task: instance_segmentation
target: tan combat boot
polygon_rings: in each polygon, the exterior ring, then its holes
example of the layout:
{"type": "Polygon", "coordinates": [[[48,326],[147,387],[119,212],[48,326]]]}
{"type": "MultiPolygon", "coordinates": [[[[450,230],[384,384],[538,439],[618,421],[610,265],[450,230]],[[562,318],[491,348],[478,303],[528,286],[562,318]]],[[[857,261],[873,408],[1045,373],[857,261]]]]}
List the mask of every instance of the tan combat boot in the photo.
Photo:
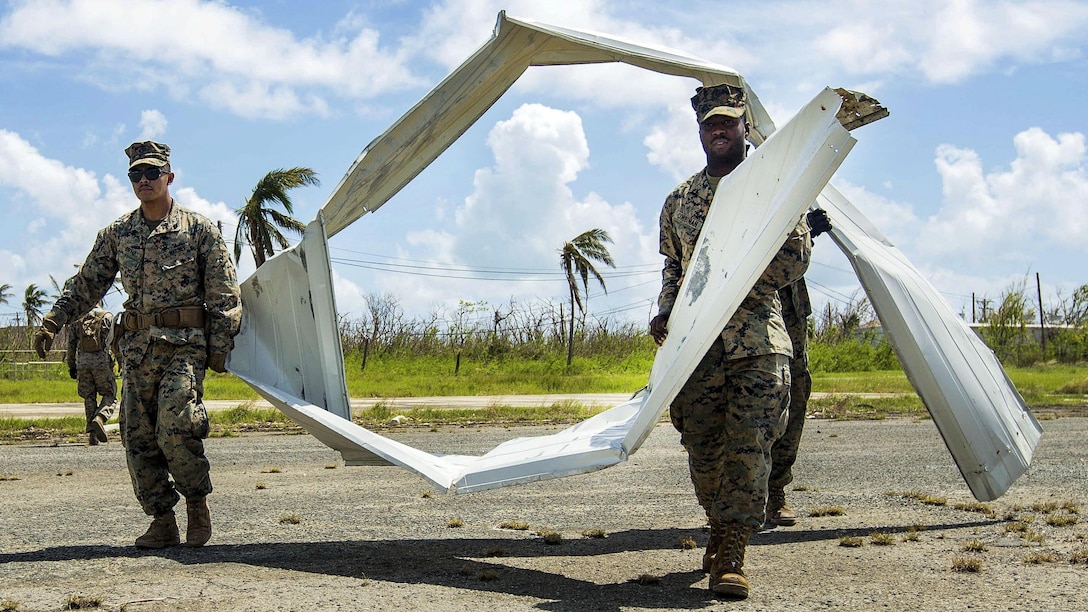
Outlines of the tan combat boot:
{"type": "Polygon", "coordinates": [[[88,433],[90,431],[91,445],[97,445],[99,441],[104,443],[108,442],[108,437],[105,430],[105,422],[100,415],[93,418],[88,425],[88,433]]]}
{"type": "Polygon", "coordinates": [[[177,526],[174,512],[170,511],[163,514],[156,515],[146,533],[136,539],[135,544],[137,548],[159,549],[170,546],[174,546],[180,543],[179,531],[177,526]]]}
{"type": "Polygon", "coordinates": [[[768,499],[766,507],[765,522],[765,528],[772,528],[778,526],[792,526],[796,524],[797,517],[795,512],[786,504],[785,497],[785,491],[781,488],[771,488],[768,492],[768,499]]]}
{"type": "Polygon", "coordinates": [[[704,572],[710,572],[712,567],[714,557],[723,539],[724,531],[722,524],[714,519],[708,517],[708,522],[710,526],[710,533],[706,550],[702,559],[702,567],[704,572]]]}
{"type": "Polygon", "coordinates": [[[749,583],[742,570],[744,559],[745,549],[753,529],[747,526],[733,523],[727,523],[722,526],[723,535],[721,543],[714,556],[709,578],[709,587],[713,593],[733,598],[744,599],[748,597],[749,591],[749,583]]]}
{"type": "Polygon", "coordinates": [[[198,499],[187,499],[186,504],[188,518],[186,540],[186,546],[193,547],[201,547],[210,539],[211,533],[210,510],[205,497],[198,499]]]}

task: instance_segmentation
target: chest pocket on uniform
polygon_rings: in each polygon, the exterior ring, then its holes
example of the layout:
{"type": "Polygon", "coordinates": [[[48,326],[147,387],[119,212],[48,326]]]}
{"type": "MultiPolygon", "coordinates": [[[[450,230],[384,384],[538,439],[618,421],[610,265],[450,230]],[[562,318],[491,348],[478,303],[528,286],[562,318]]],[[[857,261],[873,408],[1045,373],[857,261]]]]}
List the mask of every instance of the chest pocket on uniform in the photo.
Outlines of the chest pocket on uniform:
{"type": "Polygon", "coordinates": [[[175,261],[171,263],[165,263],[161,264],[161,268],[163,272],[168,272],[174,269],[185,265],[191,263],[195,261],[195,256],[186,259],[180,260],[175,261]]]}

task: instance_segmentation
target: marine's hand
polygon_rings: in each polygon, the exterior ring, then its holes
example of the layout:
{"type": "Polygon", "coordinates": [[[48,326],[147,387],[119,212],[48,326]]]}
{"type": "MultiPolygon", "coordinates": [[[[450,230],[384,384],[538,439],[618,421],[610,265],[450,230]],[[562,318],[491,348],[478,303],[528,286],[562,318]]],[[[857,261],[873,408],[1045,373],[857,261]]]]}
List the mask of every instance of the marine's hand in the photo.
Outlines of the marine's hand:
{"type": "Polygon", "coordinates": [[[650,335],[660,347],[667,336],[667,326],[669,315],[667,314],[657,314],[650,322],[650,335]]]}
{"type": "Polygon", "coordinates": [[[208,357],[207,367],[218,373],[224,373],[227,371],[226,366],[226,359],[227,355],[223,353],[211,353],[208,357]]]}
{"type": "Polygon", "coordinates": [[[58,332],[63,323],[62,321],[58,321],[56,316],[52,310],[43,317],[42,324],[35,333],[33,339],[33,346],[39,358],[45,359],[47,351],[51,348],[55,334],[58,332]]]}
{"type": "Polygon", "coordinates": [[[69,375],[71,379],[77,379],[77,370],[75,367],[69,366],[69,375]]]}
{"type": "Polygon", "coordinates": [[[810,211],[807,215],[807,222],[809,226],[811,234],[813,238],[832,229],[832,226],[826,211],[822,209],[817,209],[810,211]]]}

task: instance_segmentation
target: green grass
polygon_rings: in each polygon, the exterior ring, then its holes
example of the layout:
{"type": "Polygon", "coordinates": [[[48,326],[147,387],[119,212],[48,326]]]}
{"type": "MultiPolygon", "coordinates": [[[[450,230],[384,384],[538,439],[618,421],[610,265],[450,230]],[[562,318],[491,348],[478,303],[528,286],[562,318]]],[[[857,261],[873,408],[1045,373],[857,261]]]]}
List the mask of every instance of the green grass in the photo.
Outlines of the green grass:
{"type": "Polygon", "coordinates": [[[351,397],[418,397],[459,395],[493,395],[633,392],[646,385],[653,358],[643,362],[633,358],[621,361],[575,358],[569,369],[562,357],[529,360],[480,362],[463,358],[459,370],[454,359],[426,357],[413,359],[370,359],[364,372],[358,360],[348,359],[346,364],[348,392],[351,397]]]}
{"type": "Polygon", "coordinates": [[[479,409],[427,407],[421,408],[393,409],[383,402],[378,402],[371,408],[356,411],[353,417],[354,421],[367,427],[384,426],[395,416],[404,415],[412,424],[455,424],[478,423],[524,424],[533,423],[566,423],[584,420],[606,409],[599,406],[585,406],[578,402],[570,401],[554,402],[548,406],[522,407],[510,406],[497,403],[479,409]]]}
{"type": "MultiPolygon", "coordinates": [[[[409,397],[580,393],[633,393],[646,384],[653,354],[640,351],[622,358],[576,358],[569,369],[561,356],[532,359],[477,361],[465,358],[456,374],[452,358],[370,358],[364,372],[358,355],[349,355],[346,361],[347,382],[350,396],[380,398],[409,397]]],[[[817,417],[839,419],[879,419],[891,416],[929,417],[902,370],[880,370],[848,373],[814,373],[813,391],[821,395],[810,400],[810,412],[817,417]],[[863,394],[899,394],[875,398],[863,394]]],[[[477,409],[420,408],[395,411],[381,401],[374,408],[355,415],[355,420],[365,426],[385,426],[392,417],[402,413],[416,423],[566,423],[580,421],[600,411],[598,407],[585,407],[576,402],[561,402],[545,407],[517,407],[493,405],[477,409]]],[[[1088,378],[1088,366],[1046,365],[1006,370],[1025,400],[1042,415],[1056,407],[1088,415],[1088,396],[1079,392],[1088,378]]],[[[239,401],[238,408],[211,413],[213,435],[228,436],[247,428],[283,429],[292,426],[290,420],[277,410],[253,408],[248,402],[259,398],[249,386],[233,375],[209,373],[205,381],[205,399],[239,401]]],[[[0,403],[49,403],[78,401],[75,380],[55,376],[48,379],[0,380],[0,403]]],[[[81,438],[85,422],[79,416],[59,419],[24,419],[0,418],[0,441],[33,438],[81,438]]]]}
{"type": "MultiPolygon", "coordinates": [[[[0,404],[13,403],[47,403],[80,402],[77,390],[77,383],[66,375],[62,378],[50,379],[22,379],[16,380],[0,379],[0,404]]],[[[232,374],[209,373],[205,380],[205,395],[207,399],[227,400],[236,399],[241,401],[260,399],[257,393],[246,383],[232,374]]],[[[117,379],[118,391],[120,391],[121,381],[117,379]]]]}

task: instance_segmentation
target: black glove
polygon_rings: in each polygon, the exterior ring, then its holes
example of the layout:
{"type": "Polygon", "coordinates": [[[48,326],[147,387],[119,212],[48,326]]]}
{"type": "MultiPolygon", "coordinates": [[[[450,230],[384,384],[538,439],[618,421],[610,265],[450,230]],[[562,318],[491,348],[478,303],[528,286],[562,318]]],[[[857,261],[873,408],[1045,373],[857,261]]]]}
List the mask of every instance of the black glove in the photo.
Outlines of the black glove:
{"type": "Polygon", "coordinates": [[[656,315],[650,322],[650,334],[655,341],[659,346],[662,345],[667,335],[667,325],[670,313],[656,315]]]}
{"type": "Polygon", "coordinates": [[[73,366],[69,366],[69,375],[71,379],[77,379],[77,369],[73,366]]]}
{"type": "Polygon", "coordinates": [[[810,229],[811,235],[813,238],[832,229],[832,226],[826,211],[822,209],[817,209],[810,211],[807,215],[807,223],[810,229]]]}
{"type": "Polygon", "coordinates": [[[44,316],[41,325],[35,333],[33,339],[33,346],[39,358],[45,359],[47,351],[51,348],[55,334],[59,331],[60,327],[65,323],[66,317],[62,314],[58,315],[55,311],[51,311],[44,316]]]}

